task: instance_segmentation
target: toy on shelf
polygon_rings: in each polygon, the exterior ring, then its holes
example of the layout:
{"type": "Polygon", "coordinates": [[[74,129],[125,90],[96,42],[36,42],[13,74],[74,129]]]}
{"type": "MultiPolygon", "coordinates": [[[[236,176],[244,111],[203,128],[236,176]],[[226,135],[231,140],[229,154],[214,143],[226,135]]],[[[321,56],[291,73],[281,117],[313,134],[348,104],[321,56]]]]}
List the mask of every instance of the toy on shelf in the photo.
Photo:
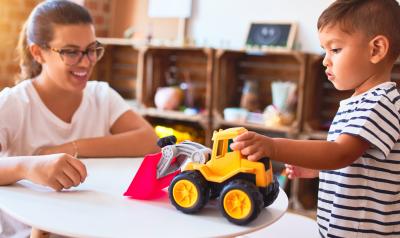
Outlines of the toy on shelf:
{"type": "Polygon", "coordinates": [[[272,126],[291,125],[295,119],[295,115],[297,100],[297,85],[292,82],[288,82],[276,81],[271,83],[272,95],[272,100],[273,104],[266,107],[264,111],[265,124],[268,126],[272,126]]]}
{"type": "MultiPolygon", "coordinates": [[[[149,169],[148,173],[152,174],[156,180],[163,179],[169,175],[168,180],[172,179],[168,189],[170,202],[179,210],[185,213],[194,213],[203,208],[210,199],[219,199],[218,205],[224,216],[231,222],[240,225],[244,225],[254,220],[264,208],[273,203],[279,194],[279,185],[277,179],[273,175],[271,162],[268,158],[264,158],[257,162],[249,161],[238,151],[232,151],[229,146],[237,136],[247,131],[243,126],[224,130],[215,131],[213,135],[213,150],[193,142],[188,141],[177,144],[169,137],[159,144],[162,148],[160,159],[157,165],[152,164],[153,168],[146,168],[146,157],[132,183],[125,195],[130,196],[134,193],[142,195],[141,187],[135,188],[134,180],[143,181],[142,186],[146,189],[148,177],[139,177],[141,172],[145,169],[149,169]]],[[[158,180],[161,185],[166,187],[165,180],[158,180]]]]}
{"type": "Polygon", "coordinates": [[[231,107],[233,108],[225,108],[223,112],[224,116],[224,118],[226,121],[242,123],[246,121],[247,116],[249,112],[246,109],[242,108],[237,108],[231,107]]]}
{"type": "Polygon", "coordinates": [[[175,136],[177,140],[177,143],[180,143],[186,140],[195,141],[193,142],[201,143],[202,141],[201,135],[198,135],[200,134],[196,132],[196,130],[190,127],[183,125],[176,124],[170,127],[160,125],[156,125],[155,127],[155,131],[158,137],[161,138],[171,135],[175,136]]]}
{"type": "Polygon", "coordinates": [[[180,88],[176,87],[159,87],[156,92],[154,100],[156,105],[157,109],[166,110],[177,110],[180,106],[183,100],[183,92],[180,88]]]}
{"type": "Polygon", "coordinates": [[[240,102],[240,107],[245,109],[249,111],[250,112],[259,112],[260,110],[259,95],[258,89],[259,91],[259,85],[257,81],[246,80],[242,91],[242,94],[240,102]]]}
{"type": "Polygon", "coordinates": [[[199,103],[202,99],[204,95],[200,95],[205,89],[205,84],[194,81],[192,78],[189,70],[180,70],[175,66],[171,66],[165,73],[165,86],[159,86],[154,96],[154,102],[157,109],[164,110],[172,110],[183,111],[186,109],[191,109],[190,114],[198,114],[201,110],[201,106],[199,103]]]}

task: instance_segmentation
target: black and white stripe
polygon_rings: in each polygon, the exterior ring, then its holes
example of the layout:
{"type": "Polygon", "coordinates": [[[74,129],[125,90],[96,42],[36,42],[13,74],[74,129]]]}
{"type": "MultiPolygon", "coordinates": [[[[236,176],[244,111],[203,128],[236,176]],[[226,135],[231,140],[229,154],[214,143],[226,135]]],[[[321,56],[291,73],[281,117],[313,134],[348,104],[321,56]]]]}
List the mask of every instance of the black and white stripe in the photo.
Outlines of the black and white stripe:
{"type": "Polygon", "coordinates": [[[328,134],[328,141],[334,141],[342,134],[347,134],[362,138],[370,143],[370,147],[363,156],[359,158],[351,165],[335,171],[321,171],[318,204],[318,223],[321,237],[400,237],[400,113],[400,96],[396,87],[395,83],[389,82],[380,85],[363,94],[341,101],[339,109],[334,119],[328,134]]]}

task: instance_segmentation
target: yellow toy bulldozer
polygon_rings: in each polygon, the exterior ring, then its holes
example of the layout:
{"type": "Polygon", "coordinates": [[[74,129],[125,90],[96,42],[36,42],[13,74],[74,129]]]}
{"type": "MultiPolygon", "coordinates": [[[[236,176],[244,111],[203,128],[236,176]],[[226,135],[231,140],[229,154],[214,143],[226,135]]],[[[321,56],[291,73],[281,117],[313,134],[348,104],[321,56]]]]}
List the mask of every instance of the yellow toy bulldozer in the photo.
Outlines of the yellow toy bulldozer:
{"type": "Polygon", "coordinates": [[[277,181],[273,175],[271,163],[268,158],[263,158],[257,162],[249,161],[238,151],[231,151],[229,145],[233,142],[233,138],[247,131],[244,127],[240,127],[223,130],[215,131],[213,135],[213,146],[211,154],[211,158],[207,158],[207,161],[197,162],[192,161],[188,163],[182,168],[182,172],[174,177],[169,187],[169,197],[172,204],[179,210],[185,213],[194,213],[203,208],[209,199],[219,198],[219,206],[222,213],[230,222],[240,225],[245,225],[255,219],[263,208],[268,206],[274,202],[278,195],[279,191],[279,186],[277,181]]]}

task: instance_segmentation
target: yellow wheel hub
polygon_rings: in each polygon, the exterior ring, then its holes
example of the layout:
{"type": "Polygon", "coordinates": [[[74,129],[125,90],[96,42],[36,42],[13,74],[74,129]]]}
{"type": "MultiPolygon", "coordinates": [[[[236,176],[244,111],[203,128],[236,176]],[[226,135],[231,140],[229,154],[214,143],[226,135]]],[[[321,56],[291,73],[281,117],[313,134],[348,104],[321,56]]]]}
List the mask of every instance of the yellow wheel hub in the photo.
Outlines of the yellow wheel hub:
{"type": "Polygon", "coordinates": [[[252,208],[252,204],[250,199],[248,195],[244,192],[240,190],[235,189],[230,191],[225,195],[223,202],[224,209],[227,214],[231,217],[237,219],[243,219],[247,217],[250,213],[252,208]]]}
{"type": "Polygon", "coordinates": [[[189,208],[193,206],[197,201],[199,197],[199,195],[196,187],[191,181],[187,180],[184,179],[179,181],[174,185],[173,190],[173,197],[176,203],[180,206],[185,208],[189,208]]]}

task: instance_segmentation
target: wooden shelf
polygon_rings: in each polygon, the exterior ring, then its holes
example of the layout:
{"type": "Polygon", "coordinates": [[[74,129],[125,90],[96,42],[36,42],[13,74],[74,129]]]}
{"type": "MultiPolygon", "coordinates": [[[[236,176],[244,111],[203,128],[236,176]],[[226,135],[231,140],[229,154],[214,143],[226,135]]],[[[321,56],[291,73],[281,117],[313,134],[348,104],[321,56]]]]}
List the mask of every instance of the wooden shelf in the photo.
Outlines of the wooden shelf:
{"type": "Polygon", "coordinates": [[[136,112],[141,113],[140,111],[140,109],[141,111],[140,106],[137,100],[135,99],[125,99],[125,102],[136,112]]]}
{"type": "Polygon", "coordinates": [[[105,54],[95,67],[92,77],[93,80],[105,81],[109,83],[112,88],[113,88],[125,98],[132,99],[136,98],[137,75],[139,65],[138,64],[138,60],[139,52],[137,48],[133,47],[133,45],[123,39],[114,39],[100,38],[100,41],[104,44],[106,49],[105,54]]]}
{"type": "Polygon", "coordinates": [[[184,113],[179,111],[167,110],[162,110],[155,108],[144,108],[146,109],[141,109],[140,111],[142,115],[147,116],[155,117],[167,119],[177,120],[195,122],[201,123],[200,122],[205,120],[205,115],[198,114],[196,115],[188,115],[184,113]]]}
{"type": "Polygon", "coordinates": [[[245,81],[255,81],[259,87],[259,103],[261,112],[267,106],[272,104],[272,95],[271,84],[275,81],[287,81],[294,82],[297,86],[297,107],[295,113],[296,115],[293,124],[289,126],[271,127],[250,123],[239,123],[227,122],[223,120],[217,120],[214,124],[214,128],[218,128],[220,124],[232,126],[242,126],[267,132],[277,132],[286,134],[286,136],[292,136],[300,132],[303,109],[303,103],[305,82],[306,74],[307,54],[296,51],[268,51],[250,52],[243,50],[238,51],[230,50],[218,50],[216,54],[216,71],[213,88],[214,88],[213,114],[212,118],[223,118],[223,112],[225,108],[234,107],[239,107],[242,89],[245,81]]]}
{"type": "Polygon", "coordinates": [[[290,134],[294,130],[290,127],[286,126],[267,126],[259,124],[253,123],[241,122],[233,121],[219,120],[218,119],[217,124],[221,126],[236,127],[244,127],[250,130],[262,131],[267,132],[290,134]]]}
{"type": "Polygon", "coordinates": [[[154,118],[172,120],[179,122],[188,122],[197,124],[204,130],[206,143],[211,143],[210,115],[211,115],[213,66],[214,54],[214,50],[208,48],[186,47],[148,46],[140,49],[140,63],[141,69],[138,75],[138,100],[141,106],[142,111],[147,118],[154,118]],[[188,89],[184,90],[183,106],[196,108],[203,113],[196,115],[187,115],[182,112],[170,110],[165,111],[161,110],[157,110],[154,101],[156,93],[159,88],[186,84],[188,89]],[[165,74],[172,71],[176,76],[176,80],[175,85],[169,85],[165,74]]]}
{"type": "Polygon", "coordinates": [[[140,42],[136,40],[131,39],[119,38],[102,38],[100,37],[96,39],[102,44],[105,45],[117,45],[134,46],[132,47],[139,45],[140,42]]]}
{"type": "Polygon", "coordinates": [[[141,53],[142,69],[139,76],[141,88],[138,94],[140,95],[139,100],[144,107],[155,107],[154,101],[154,97],[158,88],[169,86],[165,74],[172,69],[177,74],[177,84],[183,83],[187,83],[194,85],[188,96],[193,97],[195,105],[185,105],[183,106],[197,107],[208,112],[211,110],[211,100],[212,96],[211,91],[211,87],[213,64],[213,50],[204,48],[195,48],[163,47],[146,47],[141,49],[141,53]],[[188,75],[190,82],[185,82],[185,77],[184,73],[188,75]]]}
{"type": "MultiPolygon", "coordinates": [[[[223,127],[231,127],[242,126],[252,130],[263,132],[279,133],[289,137],[326,140],[327,129],[338,108],[340,100],[350,97],[352,92],[337,91],[326,77],[322,63],[322,56],[303,53],[296,51],[269,51],[251,52],[244,50],[215,50],[208,48],[168,46],[144,46],[138,47],[137,42],[132,40],[112,38],[101,38],[98,40],[106,46],[106,54],[96,67],[93,74],[93,79],[106,81],[124,97],[133,100],[136,110],[148,119],[154,118],[157,123],[161,120],[176,121],[177,123],[186,122],[204,131],[206,142],[210,141],[213,130],[223,127]],[[298,88],[296,118],[291,126],[270,127],[260,124],[245,122],[235,122],[223,120],[223,110],[228,107],[239,107],[241,94],[244,82],[248,80],[258,82],[260,90],[260,111],[272,103],[271,82],[278,80],[295,82],[298,88]],[[172,69],[176,71],[179,83],[184,81],[184,72],[189,73],[191,82],[197,87],[186,94],[192,98],[193,106],[201,109],[202,114],[194,115],[187,115],[182,112],[170,110],[164,111],[155,109],[154,98],[156,92],[159,87],[169,86],[166,80],[165,73],[172,69]]],[[[392,70],[392,81],[400,81],[400,61],[398,60],[392,70]]]]}

